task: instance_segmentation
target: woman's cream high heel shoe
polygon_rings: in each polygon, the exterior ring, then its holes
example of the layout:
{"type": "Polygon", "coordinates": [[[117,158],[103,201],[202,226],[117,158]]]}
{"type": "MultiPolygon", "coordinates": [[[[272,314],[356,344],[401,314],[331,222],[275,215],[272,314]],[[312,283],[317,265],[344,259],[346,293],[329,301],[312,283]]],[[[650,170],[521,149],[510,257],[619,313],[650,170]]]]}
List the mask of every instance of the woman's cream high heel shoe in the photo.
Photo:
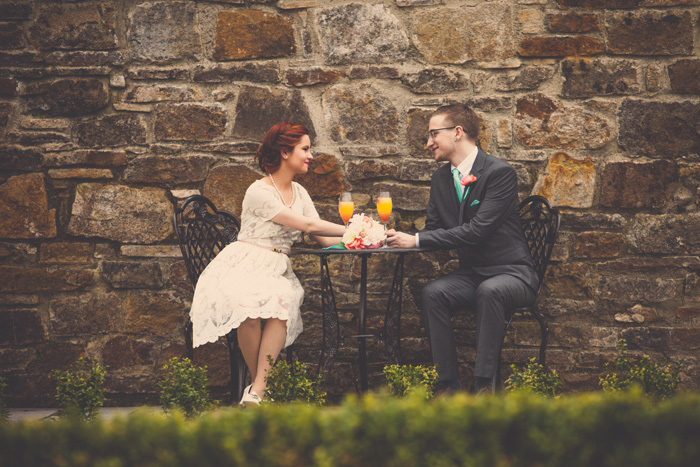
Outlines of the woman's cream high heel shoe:
{"type": "Polygon", "coordinates": [[[245,388],[244,393],[241,400],[239,404],[244,407],[255,406],[259,405],[261,401],[260,397],[254,392],[251,392],[252,384],[245,388]]]}

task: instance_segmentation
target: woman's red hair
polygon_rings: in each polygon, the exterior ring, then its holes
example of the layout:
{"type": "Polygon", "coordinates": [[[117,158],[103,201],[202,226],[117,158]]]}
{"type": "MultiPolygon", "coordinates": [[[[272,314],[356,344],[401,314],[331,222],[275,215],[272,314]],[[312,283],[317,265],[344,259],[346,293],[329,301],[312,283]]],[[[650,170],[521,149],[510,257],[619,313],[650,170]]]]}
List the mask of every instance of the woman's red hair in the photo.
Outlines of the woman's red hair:
{"type": "Polygon", "coordinates": [[[255,157],[257,164],[264,173],[273,173],[278,169],[281,163],[281,155],[282,151],[287,151],[291,152],[296,145],[298,145],[301,139],[305,135],[309,135],[309,131],[305,126],[286,122],[282,122],[276,124],[270,128],[264,137],[255,157]]]}

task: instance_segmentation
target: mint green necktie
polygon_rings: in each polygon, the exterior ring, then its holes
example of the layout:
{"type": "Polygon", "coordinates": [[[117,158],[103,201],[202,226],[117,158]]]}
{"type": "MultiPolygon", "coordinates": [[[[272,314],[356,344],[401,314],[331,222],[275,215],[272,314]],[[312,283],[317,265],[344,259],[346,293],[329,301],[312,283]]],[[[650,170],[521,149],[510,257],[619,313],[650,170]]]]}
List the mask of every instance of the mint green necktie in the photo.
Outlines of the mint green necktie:
{"type": "Polygon", "coordinates": [[[456,167],[452,169],[453,177],[453,179],[455,186],[458,202],[459,200],[460,204],[463,199],[464,190],[461,184],[461,173],[456,167]]]}

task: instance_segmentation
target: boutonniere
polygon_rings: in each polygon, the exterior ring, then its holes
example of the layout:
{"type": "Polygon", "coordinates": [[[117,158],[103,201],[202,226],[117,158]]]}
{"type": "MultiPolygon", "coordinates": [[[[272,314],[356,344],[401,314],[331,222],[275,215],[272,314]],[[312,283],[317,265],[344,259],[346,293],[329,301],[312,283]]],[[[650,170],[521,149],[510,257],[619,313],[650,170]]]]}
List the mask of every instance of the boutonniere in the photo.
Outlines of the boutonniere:
{"type": "Polygon", "coordinates": [[[463,176],[460,182],[462,186],[466,187],[467,186],[477,181],[477,177],[471,174],[468,175],[464,176],[463,176]]]}

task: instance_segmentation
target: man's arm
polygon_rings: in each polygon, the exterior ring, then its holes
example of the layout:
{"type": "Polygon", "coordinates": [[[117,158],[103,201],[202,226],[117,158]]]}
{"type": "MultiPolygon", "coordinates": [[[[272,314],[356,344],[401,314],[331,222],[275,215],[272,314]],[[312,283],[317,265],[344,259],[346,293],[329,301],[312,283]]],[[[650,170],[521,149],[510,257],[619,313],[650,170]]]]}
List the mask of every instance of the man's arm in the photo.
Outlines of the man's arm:
{"type": "Polygon", "coordinates": [[[420,237],[421,247],[435,247],[443,249],[451,249],[463,247],[469,245],[477,245],[487,240],[493,231],[497,229],[507,217],[512,213],[513,205],[517,205],[517,176],[514,169],[510,166],[504,166],[495,170],[490,176],[488,181],[489,185],[481,201],[481,205],[475,217],[469,222],[450,229],[439,228],[435,230],[421,231],[420,237]]]}

